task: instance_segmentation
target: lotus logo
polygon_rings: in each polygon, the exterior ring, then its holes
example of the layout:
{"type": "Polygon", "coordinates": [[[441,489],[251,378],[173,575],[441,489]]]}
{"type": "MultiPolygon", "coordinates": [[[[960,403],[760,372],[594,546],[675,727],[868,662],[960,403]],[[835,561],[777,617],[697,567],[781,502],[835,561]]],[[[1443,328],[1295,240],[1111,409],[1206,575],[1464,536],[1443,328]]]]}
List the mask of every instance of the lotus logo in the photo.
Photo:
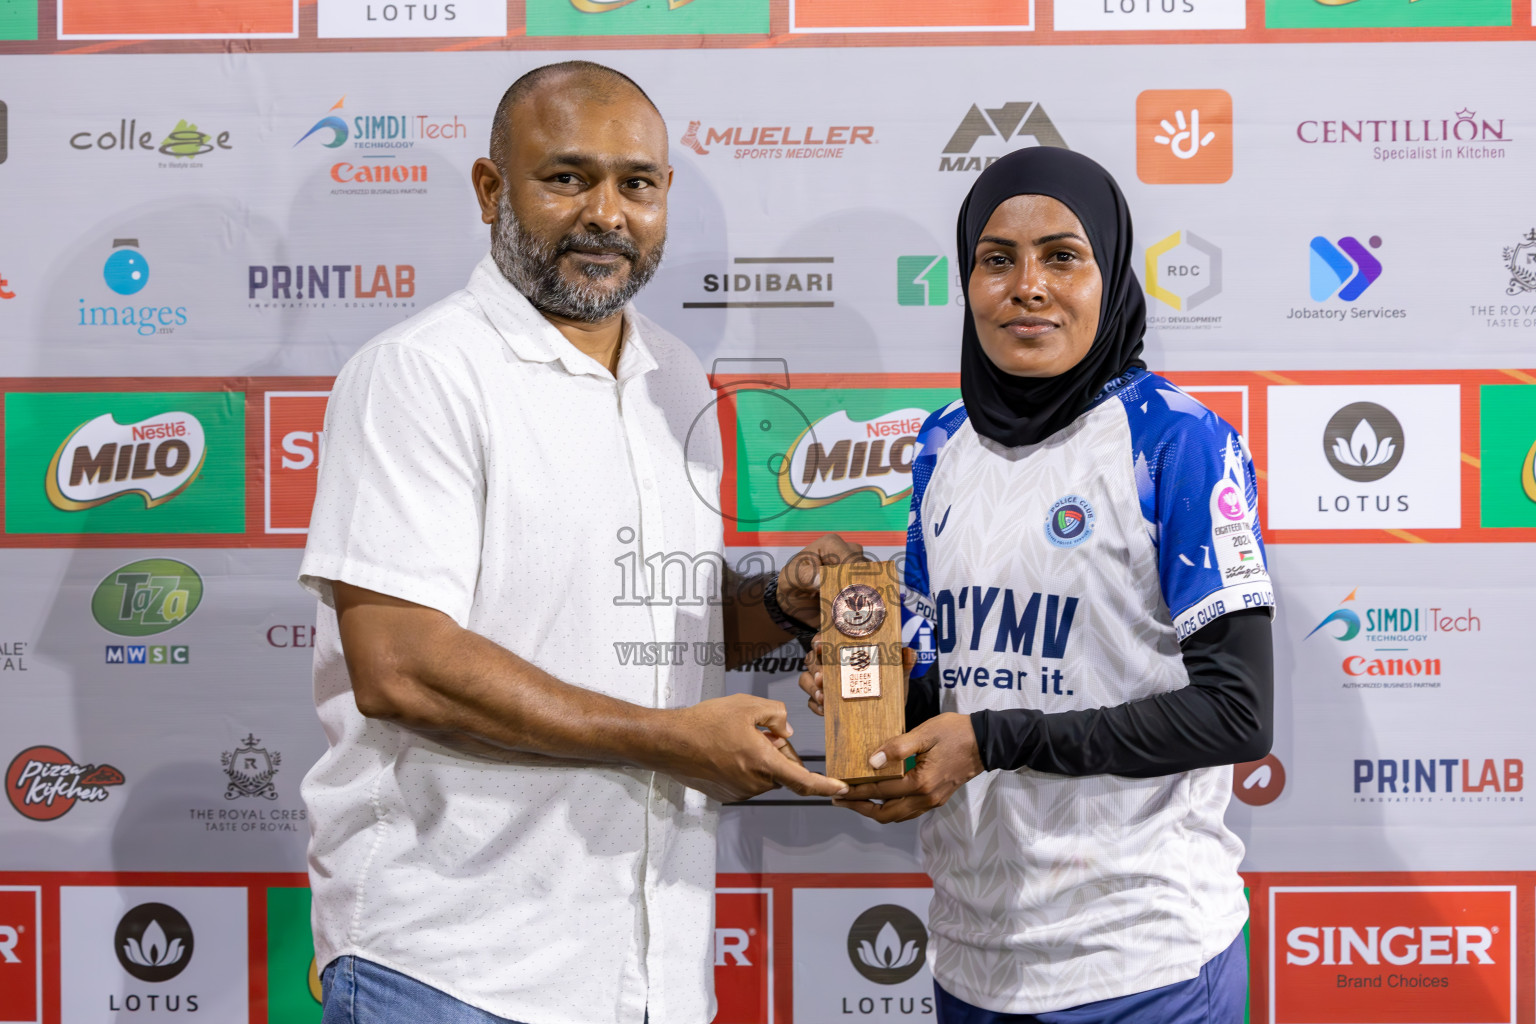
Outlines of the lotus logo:
{"type": "Polygon", "coordinates": [[[852,964],[864,978],[877,984],[892,985],[909,980],[922,968],[926,948],[927,932],[921,920],[906,907],[890,904],[873,907],[861,914],[854,922],[848,934],[847,947],[852,964]]]}
{"type": "Polygon", "coordinates": [[[1404,448],[1402,425],[1392,412],[1377,403],[1357,402],[1346,406],[1335,413],[1326,426],[1323,441],[1326,457],[1335,471],[1349,480],[1359,483],[1376,481],[1390,474],[1401,460],[1404,448]]]}
{"type": "Polygon", "coordinates": [[[191,961],[194,943],[192,929],[183,915],[173,907],[160,903],[146,903],[135,907],[123,916],[117,928],[114,943],[119,963],[133,977],[146,982],[163,982],[178,976],[191,961]]]}
{"type": "Polygon", "coordinates": [[[883,507],[906,497],[911,491],[911,464],[919,430],[927,414],[923,409],[908,408],[893,411],[868,421],[854,420],[842,409],[815,422],[796,439],[777,469],[780,498],[792,508],[818,508],[864,490],[875,494],[883,507]]]}

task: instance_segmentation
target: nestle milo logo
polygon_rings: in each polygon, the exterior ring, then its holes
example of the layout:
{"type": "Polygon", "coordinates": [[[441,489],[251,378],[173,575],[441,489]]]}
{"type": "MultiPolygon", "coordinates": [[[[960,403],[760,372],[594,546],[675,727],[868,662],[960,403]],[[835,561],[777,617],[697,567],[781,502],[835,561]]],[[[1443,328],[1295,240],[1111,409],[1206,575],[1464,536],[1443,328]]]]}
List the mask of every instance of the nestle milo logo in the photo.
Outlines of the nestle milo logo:
{"type": "Polygon", "coordinates": [[[92,614],[100,626],[115,634],[134,637],[148,636],[168,631],[189,617],[201,603],[204,587],[200,575],[189,565],[172,559],[150,558],[127,564],[108,574],[96,588],[91,604],[92,614]]]}
{"type": "Polygon", "coordinates": [[[871,492],[885,506],[908,496],[911,490],[911,464],[919,430],[928,412],[918,408],[901,408],[870,420],[857,420],[841,409],[814,422],[794,441],[779,470],[779,490],[786,504],[798,507],[819,507],[861,491],[871,492]]]}
{"type": "Polygon", "coordinates": [[[111,413],[100,415],[74,429],[53,454],[45,484],[49,501],[60,510],[77,511],[103,504],[125,494],[139,494],[149,509],[171,499],[195,479],[202,467],[206,450],[203,426],[196,417],[186,412],[172,410],[135,423],[119,424],[111,413]]]}

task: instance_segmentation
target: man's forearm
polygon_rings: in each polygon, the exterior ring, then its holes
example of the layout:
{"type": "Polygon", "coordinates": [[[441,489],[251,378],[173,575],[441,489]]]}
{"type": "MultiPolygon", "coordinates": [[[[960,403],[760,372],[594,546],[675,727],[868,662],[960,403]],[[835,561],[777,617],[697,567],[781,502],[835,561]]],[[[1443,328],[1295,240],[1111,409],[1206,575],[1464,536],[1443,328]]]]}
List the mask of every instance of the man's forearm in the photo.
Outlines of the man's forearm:
{"type": "Polygon", "coordinates": [[[731,669],[744,665],[788,642],[791,636],[775,624],[766,610],[763,601],[765,576],[742,577],[727,568],[722,586],[726,668],[731,669]]]}

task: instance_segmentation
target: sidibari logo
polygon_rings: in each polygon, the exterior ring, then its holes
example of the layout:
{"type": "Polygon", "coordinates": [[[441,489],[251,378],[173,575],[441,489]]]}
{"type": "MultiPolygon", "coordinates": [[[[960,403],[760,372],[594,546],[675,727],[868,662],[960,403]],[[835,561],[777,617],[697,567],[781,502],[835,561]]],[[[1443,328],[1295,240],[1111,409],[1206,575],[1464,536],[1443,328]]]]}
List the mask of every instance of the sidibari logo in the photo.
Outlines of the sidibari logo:
{"type": "MultiPolygon", "coordinates": [[[[1396,469],[1404,454],[1405,446],[1402,424],[1390,410],[1374,402],[1356,402],[1345,406],[1334,413],[1325,427],[1322,442],[1329,465],[1340,475],[1354,482],[1367,483],[1382,479],[1396,469]]],[[[1377,496],[1379,502],[1388,496],[1377,496]]]]}
{"type": "MultiPolygon", "coordinates": [[[[119,963],[126,972],[140,981],[158,983],[173,979],[182,973],[192,961],[195,942],[192,928],[184,916],[175,908],[163,903],[145,903],[132,908],[120,920],[114,936],[114,947],[119,963]]],[[[174,996],[166,996],[166,1010],[174,1010],[170,1003],[174,996]]],[[[197,1009],[194,1002],[188,1009],[197,1009]]]]}
{"type": "Polygon", "coordinates": [[[1092,533],[1095,521],[1095,512],[1087,500],[1075,495],[1068,495],[1059,499],[1050,506],[1045,526],[1047,539],[1056,547],[1074,547],[1086,541],[1092,533]]]}
{"type": "Polygon", "coordinates": [[[1032,138],[1034,145],[1070,148],[1040,103],[1030,101],[1004,103],[1001,107],[982,109],[973,104],[943,149],[938,166],[939,171],[981,171],[1003,154],[985,156],[970,155],[975,144],[982,138],[993,138],[1002,143],[1032,138]]]}
{"type": "Polygon", "coordinates": [[[79,800],[89,803],[103,801],[110,795],[108,789],[125,783],[125,775],[110,765],[78,764],[66,753],[52,746],[34,746],[22,751],[14,757],[8,768],[5,779],[6,795],[17,812],[32,820],[49,821],[64,816],[79,800]]]}
{"type": "Polygon", "coordinates": [[[911,493],[912,452],[926,411],[916,408],[903,408],[869,421],[854,420],[842,409],[817,420],[794,440],[778,472],[779,492],[786,505],[798,508],[822,507],[862,491],[873,493],[884,506],[900,500],[911,493]]]}
{"type": "Polygon", "coordinates": [[[865,911],[852,923],[847,938],[847,950],[851,963],[862,977],[877,984],[896,985],[911,979],[924,965],[927,940],[927,932],[921,920],[908,908],[893,904],[881,904],[865,911]]]}
{"type": "MultiPolygon", "coordinates": [[[[1380,277],[1383,269],[1382,264],[1353,236],[1345,236],[1334,243],[1322,236],[1315,236],[1310,243],[1310,296],[1314,302],[1323,302],[1335,297],[1345,302],[1354,302],[1380,277]]],[[[1371,249],[1379,248],[1383,242],[1379,236],[1371,236],[1368,241],[1371,249]]]]}
{"type": "Polygon", "coordinates": [[[203,580],[191,566],[173,559],[153,558],[133,562],[109,573],[96,588],[91,604],[93,618],[105,629],[118,635],[136,637],[155,635],[175,628],[196,611],[203,597],[203,580]]]}
{"type": "Polygon", "coordinates": [[[61,442],[48,467],[45,485],[48,501],[62,511],[82,511],[130,494],[138,494],[149,509],[171,500],[196,479],[206,458],[205,430],[196,416],[173,410],[130,424],[119,424],[111,413],[95,417],[75,429],[61,442]]]}
{"type": "Polygon", "coordinates": [[[701,293],[708,298],[683,301],[683,309],[774,308],[831,308],[835,307],[834,288],[834,256],[796,256],[752,257],[733,257],[732,266],[737,269],[706,273],[701,276],[701,293]],[[746,272],[743,267],[757,268],[746,272]]]}

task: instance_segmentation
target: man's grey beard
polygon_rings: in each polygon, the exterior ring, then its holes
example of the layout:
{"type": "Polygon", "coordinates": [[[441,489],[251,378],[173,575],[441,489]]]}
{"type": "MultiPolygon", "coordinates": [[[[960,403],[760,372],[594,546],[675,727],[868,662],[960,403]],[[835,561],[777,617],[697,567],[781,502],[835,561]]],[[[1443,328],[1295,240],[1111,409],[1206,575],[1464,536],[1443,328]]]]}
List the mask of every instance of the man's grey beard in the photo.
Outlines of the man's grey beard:
{"type": "Polygon", "coordinates": [[[596,324],[613,316],[651,280],[663,256],[664,240],[643,257],[633,240],[616,232],[598,233],[573,233],[554,245],[546,244],[522,229],[511,207],[508,189],[503,188],[498,204],[498,219],[493,234],[491,256],[507,280],[541,312],[580,322],[596,324]],[[562,254],[580,248],[619,253],[629,260],[628,280],[616,288],[602,285],[622,269],[619,265],[583,264],[579,270],[586,280],[573,284],[567,280],[558,263],[562,254]]]}

